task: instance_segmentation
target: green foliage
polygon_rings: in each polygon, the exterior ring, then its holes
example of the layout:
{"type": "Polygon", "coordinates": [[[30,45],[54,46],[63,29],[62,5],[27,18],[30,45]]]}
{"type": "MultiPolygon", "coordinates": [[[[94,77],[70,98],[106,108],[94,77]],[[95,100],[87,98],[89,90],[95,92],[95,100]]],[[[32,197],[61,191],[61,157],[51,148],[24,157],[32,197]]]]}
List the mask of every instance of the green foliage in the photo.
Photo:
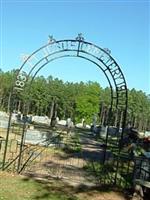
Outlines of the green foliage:
{"type": "Polygon", "coordinates": [[[76,121],[80,122],[83,117],[85,119],[87,123],[91,123],[91,120],[94,113],[98,113],[99,111],[99,105],[100,99],[101,89],[98,83],[90,82],[88,82],[82,90],[82,93],[77,96],[76,99],[76,113],[77,113],[76,117],[76,121]]]}
{"type": "Polygon", "coordinates": [[[72,191],[72,187],[68,186],[66,191],[66,185],[59,181],[50,181],[34,179],[30,177],[20,176],[19,176],[15,174],[9,174],[5,172],[0,174],[1,178],[0,185],[0,200],[39,200],[77,200],[78,198],[74,195],[72,191]]]}
{"type": "Polygon", "coordinates": [[[1,69],[0,72],[0,109],[6,111],[8,110],[8,106],[9,96],[11,92],[12,87],[15,79],[15,70],[13,70],[9,72],[5,72],[5,74],[1,69]]]}
{"type": "Polygon", "coordinates": [[[68,153],[69,153],[81,152],[82,149],[80,141],[80,138],[78,134],[74,134],[76,135],[71,136],[70,135],[66,141],[65,146],[63,150],[68,153]]]}
{"type": "Polygon", "coordinates": [[[129,91],[128,106],[128,121],[130,121],[132,125],[136,127],[140,130],[147,129],[145,128],[150,128],[150,101],[149,96],[145,94],[145,93],[141,91],[136,91],[135,89],[131,89],[133,90],[129,91]]]}
{"type": "MultiPolygon", "coordinates": [[[[15,102],[13,105],[13,110],[24,112],[23,111],[26,105],[27,109],[27,113],[35,115],[46,115],[51,118],[53,113],[54,105],[57,109],[57,116],[61,119],[65,119],[71,117],[75,123],[80,123],[83,117],[88,125],[92,122],[92,118],[95,113],[98,114],[102,106],[108,109],[110,105],[111,97],[111,92],[109,87],[102,89],[100,85],[96,82],[92,82],[90,81],[86,83],[81,82],[79,83],[74,83],[64,82],[58,79],[51,76],[47,78],[40,76],[35,78],[32,82],[32,84],[28,83],[27,84],[23,93],[17,94],[15,102]]],[[[141,91],[137,91],[133,89],[128,92],[129,96],[127,120],[131,122],[132,126],[136,127],[140,130],[150,129],[150,96],[141,91]]],[[[10,72],[4,72],[0,69],[0,110],[8,111],[9,105],[9,99],[16,74],[15,69],[10,72]]],[[[112,126],[114,122],[114,116],[112,116],[112,126]]],[[[28,78],[31,80],[31,77],[28,78]]]]}
{"type": "Polygon", "coordinates": [[[94,162],[88,162],[83,168],[86,170],[88,174],[91,174],[97,177],[98,181],[102,184],[104,184],[113,185],[116,180],[116,184],[118,187],[125,188],[129,187],[131,183],[131,178],[132,178],[129,173],[128,176],[123,176],[125,175],[120,172],[122,172],[122,168],[119,172],[118,170],[117,177],[116,174],[115,167],[113,163],[111,162],[103,164],[104,163],[94,162]]]}

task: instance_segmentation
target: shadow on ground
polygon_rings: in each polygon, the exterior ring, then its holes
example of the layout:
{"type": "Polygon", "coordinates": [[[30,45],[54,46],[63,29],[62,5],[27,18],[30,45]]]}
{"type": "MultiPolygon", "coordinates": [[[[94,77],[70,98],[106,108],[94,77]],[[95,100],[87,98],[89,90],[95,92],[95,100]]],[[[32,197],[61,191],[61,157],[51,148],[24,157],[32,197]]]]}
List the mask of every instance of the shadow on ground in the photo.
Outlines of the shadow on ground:
{"type": "Polygon", "coordinates": [[[35,183],[40,185],[40,189],[34,194],[32,199],[35,200],[42,200],[46,199],[49,200],[53,199],[64,200],[84,200],[82,199],[91,200],[104,200],[102,199],[109,200],[114,200],[115,197],[115,200],[129,200],[131,199],[129,193],[126,193],[115,188],[111,186],[111,187],[106,186],[102,185],[96,186],[88,186],[83,184],[79,184],[74,186],[72,186],[64,181],[56,178],[44,177],[36,177],[38,176],[32,174],[28,174],[28,175],[23,177],[21,181],[26,182],[34,181],[35,183]],[[112,196],[115,194],[117,196],[112,196]],[[108,198],[106,197],[109,196],[108,198]]]}

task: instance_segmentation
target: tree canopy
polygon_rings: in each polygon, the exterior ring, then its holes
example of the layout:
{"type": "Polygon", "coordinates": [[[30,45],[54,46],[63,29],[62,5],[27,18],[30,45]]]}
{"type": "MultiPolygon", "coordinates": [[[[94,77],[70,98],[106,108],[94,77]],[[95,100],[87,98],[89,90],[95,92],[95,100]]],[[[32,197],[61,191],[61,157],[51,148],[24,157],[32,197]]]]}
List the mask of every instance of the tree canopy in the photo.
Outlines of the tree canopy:
{"type": "MultiPolygon", "coordinates": [[[[74,122],[78,123],[84,118],[87,123],[91,123],[93,115],[99,113],[103,106],[109,109],[110,103],[110,88],[102,88],[99,83],[90,81],[85,83],[83,82],[75,83],[69,82],[65,82],[56,78],[50,76],[46,78],[42,76],[39,76],[35,78],[30,87],[30,90],[26,90],[22,93],[17,96],[15,104],[13,107],[14,110],[23,112],[24,106],[25,108],[26,101],[30,100],[28,104],[28,113],[35,115],[46,115],[51,118],[55,109],[57,113],[55,114],[61,119],[65,119],[71,117],[74,122]]],[[[128,101],[128,110],[127,121],[141,130],[146,129],[150,129],[150,95],[146,95],[143,91],[137,91],[136,89],[132,89],[128,91],[129,96],[128,101]]],[[[15,70],[8,72],[4,72],[0,69],[0,110],[8,112],[9,108],[9,99],[13,82],[15,77],[15,70]]]]}

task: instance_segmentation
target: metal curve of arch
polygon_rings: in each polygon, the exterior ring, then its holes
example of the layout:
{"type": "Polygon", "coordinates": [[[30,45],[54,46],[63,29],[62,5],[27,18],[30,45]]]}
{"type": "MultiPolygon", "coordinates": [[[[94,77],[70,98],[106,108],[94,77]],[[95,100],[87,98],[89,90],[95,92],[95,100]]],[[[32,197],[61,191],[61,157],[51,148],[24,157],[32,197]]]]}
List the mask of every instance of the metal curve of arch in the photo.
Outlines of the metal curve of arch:
{"type": "Polygon", "coordinates": [[[52,40],[47,44],[43,46],[34,52],[30,55],[26,57],[24,62],[20,68],[17,77],[14,88],[15,92],[18,91],[23,91],[24,87],[30,76],[35,77],[36,73],[41,69],[50,62],[56,59],[64,57],[77,57],[82,58],[91,62],[98,66],[104,74],[108,82],[111,89],[111,98],[112,96],[111,108],[114,104],[117,109],[126,110],[127,106],[127,87],[125,79],[121,69],[117,63],[113,58],[106,50],[99,47],[94,44],[87,42],[79,38],[75,40],[60,40],[58,41],[52,40]]]}

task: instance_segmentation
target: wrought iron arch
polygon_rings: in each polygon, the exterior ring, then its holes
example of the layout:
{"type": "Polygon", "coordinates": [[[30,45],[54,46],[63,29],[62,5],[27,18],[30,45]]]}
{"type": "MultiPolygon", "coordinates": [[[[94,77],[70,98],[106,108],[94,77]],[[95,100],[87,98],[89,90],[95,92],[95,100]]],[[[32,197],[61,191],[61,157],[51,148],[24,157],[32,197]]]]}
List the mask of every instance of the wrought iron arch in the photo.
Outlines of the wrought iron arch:
{"type": "MultiPolygon", "coordinates": [[[[85,41],[80,33],[75,40],[71,39],[63,40],[56,41],[53,37],[49,37],[48,43],[37,50],[30,55],[24,55],[24,61],[17,74],[13,89],[12,102],[13,100],[13,95],[24,91],[26,88],[27,82],[29,86],[37,74],[42,68],[52,61],[60,58],[69,57],[76,57],[87,60],[92,63],[99,67],[104,74],[107,80],[111,90],[111,96],[110,115],[114,106],[118,110],[122,110],[123,114],[122,126],[122,130],[121,139],[123,136],[124,128],[125,128],[127,108],[127,100],[128,98],[126,81],[121,69],[115,60],[110,54],[110,50],[101,48],[96,45],[89,42],[85,41]]],[[[7,143],[6,141],[3,162],[3,167],[4,169],[7,150],[7,143]]],[[[7,132],[6,140],[8,140],[9,134],[9,129],[7,132]]],[[[20,147],[20,154],[19,158],[21,158],[22,149],[20,147]]],[[[107,133],[106,142],[106,146],[107,144],[108,134],[107,133]]],[[[22,145],[24,139],[22,135],[22,145]]],[[[9,123],[11,120],[11,115],[10,117],[9,123]]],[[[109,124],[109,118],[108,120],[108,126],[109,124]]],[[[19,163],[18,168],[19,170],[19,163]]]]}
{"type": "Polygon", "coordinates": [[[24,62],[20,68],[18,73],[16,83],[15,81],[14,93],[20,91],[24,90],[25,86],[26,86],[26,82],[32,81],[38,72],[46,65],[54,60],[59,59],[65,57],[76,57],[84,59],[89,61],[99,67],[105,76],[107,80],[111,90],[111,94],[110,113],[114,106],[117,110],[122,110],[124,114],[123,115],[123,122],[122,126],[124,129],[126,119],[127,105],[128,98],[126,81],[121,69],[115,60],[110,54],[110,50],[101,48],[94,44],[85,41],[81,34],[74,40],[62,40],[56,41],[51,35],[47,44],[43,46],[34,52],[30,55],[24,55],[24,62]],[[28,78],[33,76],[32,80],[28,78]]]}
{"type": "Polygon", "coordinates": [[[29,79],[30,76],[34,77],[44,66],[56,59],[67,57],[77,57],[82,58],[91,62],[98,66],[104,74],[108,82],[111,89],[111,93],[112,99],[111,105],[115,105],[116,108],[127,109],[127,85],[123,74],[121,69],[117,63],[107,50],[109,49],[103,49],[99,47],[94,44],[84,41],[83,37],[79,36],[74,40],[61,40],[57,41],[50,37],[49,43],[40,48],[28,56],[24,56],[24,62],[20,68],[17,77],[15,84],[14,91],[21,91],[25,88],[25,84],[29,79]]]}

